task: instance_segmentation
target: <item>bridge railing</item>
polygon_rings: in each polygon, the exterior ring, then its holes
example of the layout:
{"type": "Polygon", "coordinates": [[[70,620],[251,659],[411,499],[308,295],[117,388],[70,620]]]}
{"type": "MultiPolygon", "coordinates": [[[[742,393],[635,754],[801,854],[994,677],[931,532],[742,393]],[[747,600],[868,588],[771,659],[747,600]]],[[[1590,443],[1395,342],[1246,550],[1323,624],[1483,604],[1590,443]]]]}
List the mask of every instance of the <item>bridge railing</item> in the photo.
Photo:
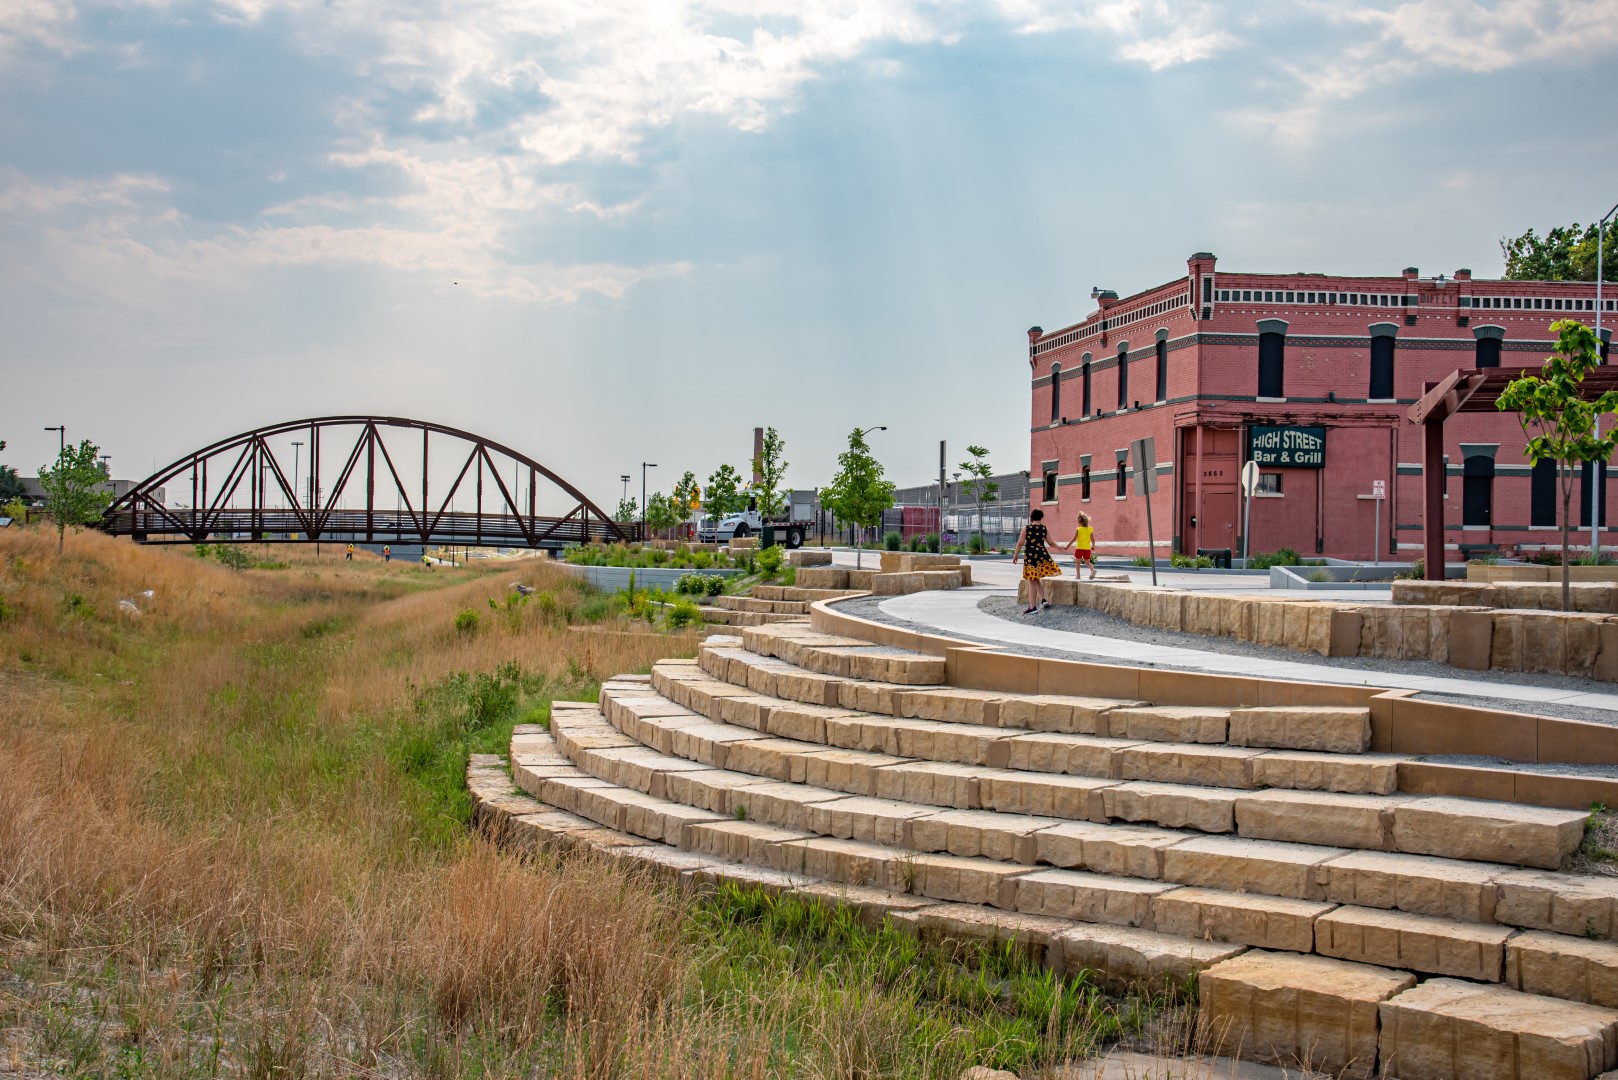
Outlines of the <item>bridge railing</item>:
{"type": "Polygon", "coordinates": [[[325,515],[317,528],[310,528],[309,517],[293,510],[231,508],[211,511],[134,509],[115,510],[102,521],[103,530],[152,543],[348,541],[407,544],[536,547],[552,548],[587,542],[636,541],[640,536],[639,522],[614,522],[600,518],[527,516],[451,512],[428,516],[425,528],[419,514],[402,511],[335,510],[325,515]]]}

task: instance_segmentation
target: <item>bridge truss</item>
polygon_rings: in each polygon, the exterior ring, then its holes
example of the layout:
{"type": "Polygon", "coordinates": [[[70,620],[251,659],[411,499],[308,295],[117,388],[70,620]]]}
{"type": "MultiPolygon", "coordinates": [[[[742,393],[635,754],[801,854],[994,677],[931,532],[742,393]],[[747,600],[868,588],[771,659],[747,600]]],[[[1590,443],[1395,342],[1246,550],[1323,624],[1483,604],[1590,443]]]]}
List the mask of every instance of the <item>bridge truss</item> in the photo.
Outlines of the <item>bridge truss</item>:
{"type": "Polygon", "coordinates": [[[638,524],[615,522],[579,490],[541,463],[504,445],[469,432],[413,419],[379,416],[330,416],[289,422],[242,433],[193,452],[154,473],[111,505],[100,527],[145,543],[257,542],[340,542],[557,548],[581,542],[638,539],[638,524]],[[540,514],[541,488],[546,503],[574,504],[564,514],[540,514]],[[189,483],[190,502],[179,501],[189,483]]]}

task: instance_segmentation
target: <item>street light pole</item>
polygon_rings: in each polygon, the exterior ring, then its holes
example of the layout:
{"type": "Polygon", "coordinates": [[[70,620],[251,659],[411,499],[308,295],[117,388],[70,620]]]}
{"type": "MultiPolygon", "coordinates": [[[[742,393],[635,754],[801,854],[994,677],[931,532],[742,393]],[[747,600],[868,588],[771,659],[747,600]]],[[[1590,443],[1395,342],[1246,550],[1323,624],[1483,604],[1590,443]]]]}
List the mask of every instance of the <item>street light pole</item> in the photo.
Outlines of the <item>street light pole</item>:
{"type": "MultiPolygon", "coordinates": [[[[1618,203],[1600,219],[1597,226],[1598,256],[1596,280],[1596,321],[1595,328],[1597,340],[1598,361],[1600,358],[1603,304],[1604,236],[1607,222],[1618,212],[1618,203]]],[[[1601,519],[1601,506],[1605,493],[1601,475],[1603,463],[1597,462],[1591,465],[1592,476],[1591,517],[1591,551],[1595,561],[1599,563],[1599,531],[1601,519]]],[[[1600,416],[1595,421],[1594,434],[1600,438],[1600,416]]]]}
{"type": "Polygon", "coordinates": [[[59,433],[59,457],[65,450],[65,424],[58,426],[48,426],[43,429],[48,432],[53,431],[59,433]]]}
{"type": "Polygon", "coordinates": [[[640,518],[641,522],[640,537],[642,542],[646,542],[646,477],[647,469],[657,467],[657,463],[647,463],[642,461],[642,492],[640,510],[640,518]]]}

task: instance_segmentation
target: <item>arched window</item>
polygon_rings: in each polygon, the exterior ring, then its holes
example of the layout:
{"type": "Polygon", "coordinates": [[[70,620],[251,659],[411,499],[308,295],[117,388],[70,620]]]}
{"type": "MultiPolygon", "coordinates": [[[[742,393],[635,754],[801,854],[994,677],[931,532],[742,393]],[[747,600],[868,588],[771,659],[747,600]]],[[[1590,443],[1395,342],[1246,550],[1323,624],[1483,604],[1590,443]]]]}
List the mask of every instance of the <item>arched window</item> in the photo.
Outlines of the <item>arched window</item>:
{"type": "Polygon", "coordinates": [[[1168,395],[1167,331],[1159,331],[1155,344],[1156,354],[1156,393],[1155,400],[1159,402],[1167,401],[1168,395]]]}
{"type": "Polygon", "coordinates": [[[1467,526],[1490,526],[1492,514],[1492,488],[1495,470],[1494,458],[1483,455],[1476,455],[1465,458],[1463,465],[1462,525],[1467,526]]]}
{"type": "Polygon", "coordinates": [[[1368,397],[1373,400],[1394,399],[1396,326],[1390,323],[1380,323],[1370,327],[1371,340],[1368,397]]]}
{"type": "Polygon", "coordinates": [[[1260,332],[1259,339],[1257,396],[1268,398],[1284,398],[1284,367],[1285,333],[1273,332],[1260,332]]]}
{"type": "Polygon", "coordinates": [[[1117,408],[1121,410],[1128,407],[1128,342],[1120,342],[1118,349],[1117,363],[1118,377],[1117,408]]]}
{"type": "Polygon", "coordinates": [[[1486,368],[1498,368],[1501,362],[1504,328],[1497,326],[1485,325],[1475,327],[1476,347],[1474,366],[1479,369],[1486,368]]]}
{"type": "Polygon", "coordinates": [[[1051,399],[1050,422],[1055,423],[1062,419],[1061,408],[1061,364],[1055,362],[1052,366],[1051,377],[1051,399]]]}
{"type": "Polygon", "coordinates": [[[1083,356],[1081,373],[1082,377],[1082,414],[1087,417],[1092,414],[1092,378],[1091,355],[1087,353],[1083,356]]]}

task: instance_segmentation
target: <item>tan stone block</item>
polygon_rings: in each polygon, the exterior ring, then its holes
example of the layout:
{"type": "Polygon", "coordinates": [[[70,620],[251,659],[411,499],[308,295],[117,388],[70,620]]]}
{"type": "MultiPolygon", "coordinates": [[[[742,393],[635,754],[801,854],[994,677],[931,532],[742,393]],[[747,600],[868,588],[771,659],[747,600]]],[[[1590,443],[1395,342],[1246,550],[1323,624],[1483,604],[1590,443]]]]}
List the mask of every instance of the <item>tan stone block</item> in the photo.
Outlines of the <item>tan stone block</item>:
{"type": "Polygon", "coordinates": [[[1618,1063],[1618,1014],[1594,1006],[1559,1002],[1548,1008],[1546,999],[1504,988],[1443,978],[1426,982],[1381,1004],[1380,1058],[1386,1071],[1405,1080],[1448,1080],[1460,1077],[1532,1077],[1536,1080],[1586,1080],[1618,1063]]]}
{"type": "Polygon", "coordinates": [[[1228,942],[1261,948],[1306,953],[1314,951],[1314,924],[1316,919],[1333,909],[1333,905],[1303,900],[1197,888],[1177,887],[1156,897],[1152,905],[1155,929],[1196,939],[1228,942]]]}
{"type": "Polygon", "coordinates": [[[1369,748],[1371,737],[1370,709],[1360,708],[1279,706],[1235,709],[1230,711],[1228,741],[1240,745],[1353,754],[1361,753],[1369,748]]]}
{"type": "Polygon", "coordinates": [[[1189,828],[1208,833],[1233,832],[1235,827],[1234,809],[1238,792],[1223,789],[1151,783],[1134,781],[1104,787],[1101,792],[1104,811],[1109,819],[1137,822],[1148,822],[1170,828],[1189,828]]]}
{"type": "Polygon", "coordinates": [[[900,715],[900,703],[906,694],[913,691],[913,687],[884,682],[866,682],[854,680],[839,680],[837,707],[853,711],[892,715],[900,715]]]}
{"type": "Polygon", "coordinates": [[[1527,614],[1520,616],[1522,624],[1522,671],[1563,673],[1566,668],[1566,625],[1570,618],[1557,614],[1527,614]]]}
{"type": "Polygon", "coordinates": [[[1244,795],[1235,803],[1237,830],[1240,835],[1252,838],[1368,850],[1389,850],[1391,844],[1395,808],[1399,801],[1385,796],[1355,795],[1338,793],[1276,789],[1244,795]]]}
{"type": "Polygon", "coordinates": [[[1490,926],[1393,911],[1343,906],[1320,918],[1315,925],[1317,952],[1331,957],[1430,974],[1446,975],[1486,982],[1499,982],[1503,969],[1505,940],[1514,932],[1508,927],[1490,926]]]}
{"type": "Polygon", "coordinates": [[[791,874],[799,874],[854,886],[892,887],[893,879],[900,874],[898,856],[890,850],[862,842],[829,838],[814,838],[806,840],[787,842],[776,847],[782,864],[777,868],[791,874]]]}
{"type": "MultiPolygon", "coordinates": [[[[880,775],[888,767],[903,763],[905,759],[883,754],[831,749],[797,755],[791,759],[793,782],[859,795],[879,795],[877,789],[880,775]]],[[[882,793],[882,797],[893,797],[882,793]]]]}
{"type": "Polygon", "coordinates": [[[1457,611],[1450,621],[1449,662],[1452,666],[1468,670],[1488,670],[1491,666],[1494,613],[1487,611],[1457,611]]]}
{"type": "Polygon", "coordinates": [[[1255,758],[1264,754],[1264,750],[1238,746],[1156,743],[1140,743],[1116,752],[1120,779],[1246,789],[1253,786],[1248,764],[1255,758]]]}
{"type": "Polygon", "coordinates": [[[1014,909],[1018,878],[1028,870],[1026,866],[946,855],[918,855],[907,859],[897,869],[902,876],[895,884],[903,884],[904,891],[938,900],[972,904],[982,904],[1010,910],[1014,909]]]}
{"type": "Polygon", "coordinates": [[[901,563],[904,558],[903,552],[884,552],[880,553],[879,568],[883,574],[898,573],[902,570],[911,569],[901,563]]]}
{"type": "Polygon", "coordinates": [[[1601,626],[1605,620],[1590,618],[1569,620],[1565,627],[1564,671],[1569,675],[1581,677],[1590,677],[1594,675],[1601,650],[1601,626]]]}
{"type": "Polygon", "coordinates": [[[1229,710],[1178,706],[1136,708],[1115,708],[1105,713],[1107,728],[1106,734],[1112,737],[1163,742],[1192,743],[1222,743],[1226,741],[1229,710]]]}
{"type": "Polygon", "coordinates": [[[1011,738],[998,746],[1005,751],[1005,761],[990,761],[997,766],[1026,771],[1055,772],[1103,778],[1115,778],[1119,775],[1115,766],[1117,753],[1128,747],[1141,745],[1130,740],[1114,739],[1057,733],[1036,732],[1011,738]]]}
{"type": "Polygon", "coordinates": [[[1597,1005],[1607,1008],[1618,1008],[1618,944],[1537,931],[1528,931],[1516,935],[1506,942],[1505,982],[1513,988],[1528,993],[1597,1005]]]}
{"type": "Polygon", "coordinates": [[[1493,913],[1494,919],[1503,924],[1566,934],[1570,936],[1607,940],[1618,939],[1618,879],[1599,877],[1581,877],[1532,871],[1498,870],[1494,877],[1498,892],[1498,902],[1493,913]]]}
{"type": "Polygon", "coordinates": [[[973,766],[928,762],[913,762],[893,765],[874,770],[875,790],[869,793],[881,797],[961,809],[982,809],[980,777],[984,770],[973,766]]]}
{"type": "Polygon", "coordinates": [[[833,552],[826,550],[817,550],[802,549],[787,552],[787,564],[801,568],[831,566],[833,557],[833,552]]]}
{"type": "Polygon", "coordinates": [[[1429,610],[1426,658],[1436,663],[1448,663],[1450,646],[1451,626],[1454,613],[1450,608],[1434,608],[1429,610]]]}
{"type": "Polygon", "coordinates": [[[845,587],[849,589],[869,591],[872,587],[872,583],[877,573],[875,569],[853,569],[847,571],[847,583],[845,587]]]}
{"type": "Polygon", "coordinates": [[[1402,852],[1555,869],[1577,848],[1583,836],[1587,812],[1449,798],[1418,798],[1395,807],[1393,839],[1397,850],[1402,852]]]}
{"type": "Polygon", "coordinates": [[[1409,759],[1399,755],[1370,754],[1348,755],[1307,751],[1272,750],[1252,759],[1250,767],[1254,787],[1334,791],[1388,795],[1398,790],[1398,764],[1409,759]]]}
{"type": "Polygon", "coordinates": [[[796,783],[761,782],[734,787],[729,793],[727,811],[743,820],[757,821],[786,828],[808,832],[808,808],[812,805],[841,797],[836,792],[812,789],[796,783]]]}
{"type": "Polygon", "coordinates": [[[1230,837],[1209,837],[1193,838],[1163,850],[1163,880],[1232,892],[1245,891],[1298,899],[1324,900],[1325,893],[1323,864],[1348,853],[1342,849],[1230,837]]]}
{"type": "Polygon", "coordinates": [[[1245,951],[1245,946],[1196,941],[1146,930],[1100,924],[1085,924],[1059,936],[1062,971],[1073,973],[1087,970],[1095,973],[1104,986],[1120,988],[1136,985],[1180,984],[1200,972],[1245,951]]]}
{"type": "Polygon", "coordinates": [[[1292,1067],[1301,1062],[1347,1080],[1365,1080],[1378,1070],[1379,1004],[1414,985],[1413,975],[1318,957],[1254,951],[1209,968],[1199,976],[1199,1035],[1213,1051],[1252,1061],[1292,1067]]]}
{"type": "Polygon", "coordinates": [[[1285,618],[1285,604],[1266,599],[1262,601],[1253,600],[1254,616],[1254,639],[1257,643],[1279,647],[1286,647],[1285,618]]]}
{"type": "Polygon", "coordinates": [[[820,835],[892,846],[905,846],[907,842],[906,824],[914,819],[937,813],[936,808],[867,797],[853,797],[814,803],[807,807],[807,831],[820,835]]]}
{"type": "Polygon", "coordinates": [[[979,797],[982,806],[1006,814],[1032,814],[1061,819],[1078,820],[1095,820],[1105,814],[1102,796],[1113,784],[1113,780],[1061,774],[1026,775],[1008,770],[985,770],[979,776],[979,797]]]}
{"type": "Polygon", "coordinates": [[[773,857],[771,849],[779,844],[808,838],[807,834],[760,823],[730,820],[693,823],[685,831],[685,846],[693,851],[732,861],[769,867],[773,857]]]}
{"type": "Polygon", "coordinates": [[[1031,857],[1019,861],[1048,863],[1059,867],[1088,869],[1099,873],[1150,879],[1162,878],[1164,852],[1185,840],[1185,834],[1156,828],[1115,824],[1107,825],[1083,822],[1069,822],[1042,830],[1031,835],[1032,849],[1031,857]]]}
{"type": "Polygon", "coordinates": [[[944,687],[906,691],[898,696],[897,703],[899,716],[950,723],[999,726],[999,707],[1006,698],[1005,694],[989,691],[944,687]]]}
{"type": "Polygon", "coordinates": [[[1489,923],[1496,920],[1496,878],[1501,868],[1487,864],[1396,853],[1363,851],[1348,853],[1325,864],[1325,898],[1337,903],[1403,911],[1470,922],[1489,923]]]}
{"type": "Polygon", "coordinates": [[[1517,671],[1522,669],[1524,650],[1524,628],[1522,615],[1512,612],[1499,612],[1494,615],[1490,659],[1490,667],[1495,670],[1517,671]]]}
{"type": "Polygon", "coordinates": [[[1365,618],[1361,610],[1343,609],[1332,610],[1328,656],[1356,656],[1360,654],[1360,645],[1365,618]]]}
{"type": "Polygon", "coordinates": [[[1159,882],[1059,869],[1029,873],[1019,879],[1016,901],[1018,910],[1026,913],[1087,922],[1152,929],[1152,899],[1177,887],[1159,882]]]}
{"type": "Polygon", "coordinates": [[[981,857],[1008,862],[1018,861],[1021,846],[1028,835],[1061,823],[1058,819],[1005,814],[979,810],[952,810],[940,812],[928,806],[921,814],[912,814],[901,842],[905,846],[924,851],[948,853],[964,857],[981,857]]]}
{"type": "Polygon", "coordinates": [[[1141,704],[1137,702],[1121,702],[1113,699],[1080,697],[1064,695],[1026,695],[1006,698],[1000,706],[999,717],[1001,727],[1042,731],[1092,735],[1100,733],[1105,718],[1116,706],[1141,704]]]}
{"type": "Polygon", "coordinates": [[[805,588],[848,589],[848,570],[829,566],[815,567],[806,566],[799,569],[795,579],[798,585],[805,588]]]}
{"type": "Polygon", "coordinates": [[[1318,610],[1318,605],[1311,603],[1288,604],[1283,610],[1283,639],[1281,643],[1284,647],[1301,650],[1310,648],[1309,628],[1311,613],[1318,610]]]}
{"type": "Polygon", "coordinates": [[[1332,627],[1336,610],[1332,605],[1318,604],[1309,606],[1305,641],[1301,647],[1322,656],[1331,656],[1332,627]]]}

